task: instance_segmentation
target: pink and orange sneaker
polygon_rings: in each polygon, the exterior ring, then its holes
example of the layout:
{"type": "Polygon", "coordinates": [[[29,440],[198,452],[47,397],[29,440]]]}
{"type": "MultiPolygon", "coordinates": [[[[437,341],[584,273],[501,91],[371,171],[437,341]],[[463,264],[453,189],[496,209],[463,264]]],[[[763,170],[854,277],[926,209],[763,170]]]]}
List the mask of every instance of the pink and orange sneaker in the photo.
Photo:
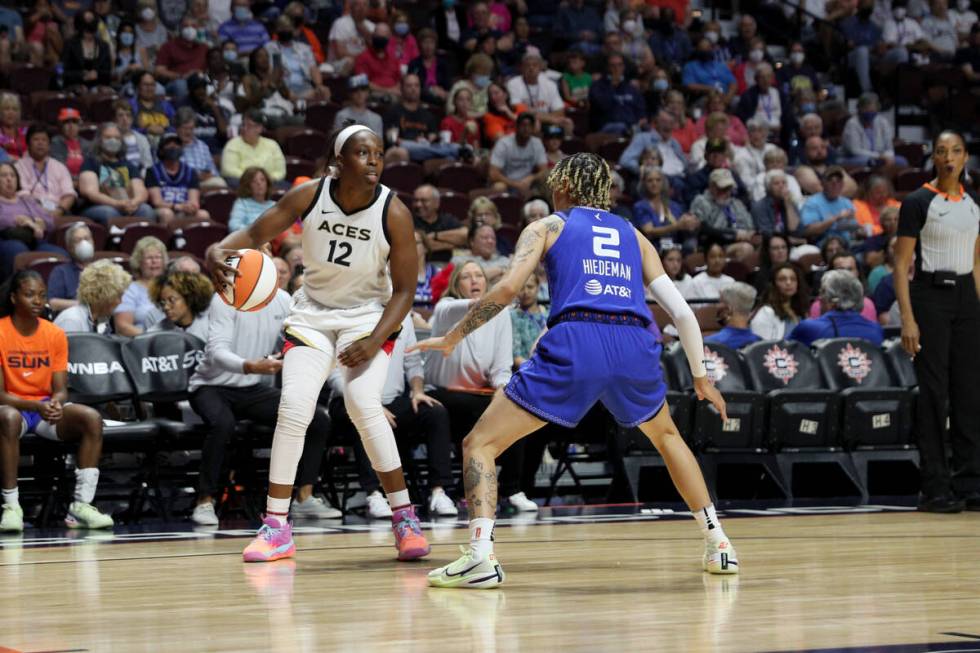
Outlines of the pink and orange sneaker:
{"type": "Polygon", "coordinates": [[[295,546],[292,536],[292,526],[288,522],[282,526],[274,519],[266,517],[256,536],[243,552],[243,561],[248,562],[268,562],[291,557],[295,554],[295,546]]]}
{"type": "Polygon", "coordinates": [[[394,532],[398,554],[397,559],[401,561],[408,561],[421,558],[429,554],[430,547],[421,530],[420,524],[413,507],[409,506],[394,511],[392,518],[392,527],[394,532]]]}

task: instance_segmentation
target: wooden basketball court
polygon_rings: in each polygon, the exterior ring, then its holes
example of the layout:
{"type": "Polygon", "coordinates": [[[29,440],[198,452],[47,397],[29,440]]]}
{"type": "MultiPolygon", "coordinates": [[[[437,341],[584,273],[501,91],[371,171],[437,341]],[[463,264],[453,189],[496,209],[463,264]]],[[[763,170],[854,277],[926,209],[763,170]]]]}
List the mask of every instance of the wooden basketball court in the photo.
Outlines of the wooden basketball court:
{"type": "Polygon", "coordinates": [[[860,651],[980,651],[980,572],[976,560],[980,513],[943,516],[871,507],[867,512],[770,516],[772,511],[732,511],[723,522],[738,551],[743,572],[738,578],[708,576],[700,571],[701,542],[693,520],[661,517],[636,510],[545,510],[526,523],[510,521],[497,529],[497,553],[508,576],[505,586],[490,592],[428,589],[424,575],[432,567],[455,558],[467,537],[464,521],[443,522],[428,529],[434,552],[424,564],[396,563],[390,533],[384,524],[329,527],[329,521],[297,536],[298,558],[265,565],[244,565],[239,555],[251,530],[96,534],[26,532],[23,537],[0,539],[0,651],[47,652],[85,651],[123,653],[186,651],[282,652],[451,651],[803,651],[821,649],[860,651]]]}

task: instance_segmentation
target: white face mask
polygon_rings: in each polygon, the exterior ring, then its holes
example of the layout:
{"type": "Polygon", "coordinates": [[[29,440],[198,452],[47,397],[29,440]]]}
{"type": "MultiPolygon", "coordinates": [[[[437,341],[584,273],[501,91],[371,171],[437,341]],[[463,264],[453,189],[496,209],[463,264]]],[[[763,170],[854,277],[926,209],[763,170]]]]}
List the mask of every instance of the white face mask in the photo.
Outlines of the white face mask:
{"type": "Polygon", "coordinates": [[[142,10],[140,16],[144,21],[148,21],[152,20],[155,16],[155,11],[151,8],[147,7],[142,10]]]}
{"type": "Polygon", "coordinates": [[[76,259],[82,262],[86,262],[92,259],[94,255],[94,246],[92,242],[88,240],[82,240],[77,243],[74,248],[74,254],[76,259]]]}
{"type": "Polygon", "coordinates": [[[790,56],[791,62],[796,65],[801,65],[805,58],[805,54],[801,52],[793,52],[790,56]]]}
{"type": "Polygon", "coordinates": [[[895,8],[893,13],[896,21],[901,21],[905,18],[906,14],[906,9],[902,7],[898,8],[895,8]]]}
{"type": "Polygon", "coordinates": [[[636,21],[632,19],[627,19],[622,23],[622,27],[624,31],[630,34],[633,34],[636,26],[636,21]]]}
{"type": "Polygon", "coordinates": [[[719,39],[719,34],[714,31],[708,31],[704,33],[704,37],[708,40],[713,44],[717,43],[719,39]]]}
{"type": "Polygon", "coordinates": [[[762,50],[755,49],[750,51],[749,58],[752,62],[757,63],[762,62],[764,54],[762,50]]]}
{"type": "Polygon", "coordinates": [[[971,5],[970,0],[958,0],[957,7],[960,12],[966,12],[970,10],[971,5]]]}
{"type": "Polygon", "coordinates": [[[184,39],[188,41],[194,41],[197,35],[197,31],[195,27],[188,26],[181,29],[181,34],[184,39]]]}

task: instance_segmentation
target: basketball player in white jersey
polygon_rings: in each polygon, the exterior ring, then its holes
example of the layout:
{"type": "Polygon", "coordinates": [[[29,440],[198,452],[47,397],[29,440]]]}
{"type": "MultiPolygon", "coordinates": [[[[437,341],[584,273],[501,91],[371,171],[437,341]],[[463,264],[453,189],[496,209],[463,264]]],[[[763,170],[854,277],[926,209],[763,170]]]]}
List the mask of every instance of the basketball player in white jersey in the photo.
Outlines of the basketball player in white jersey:
{"type": "Polygon", "coordinates": [[[259,247],[290,227],[299,218],[303,224],[302,244],[305,271],[303,285],[294,295],[291,311],[284,323],[285,344],[282,373],[282,395],[272,449],[266,516],[257,535],[242,554],[246,562],[270,561],[293,556],[295,551],[288,514],[295,472],[322,385],[336,362],[343,366],[346,388],[345,405],[390,502],[399,560],[412,560],[429,554],[429,547],[409,499],[394,434],[383,413],[381,398],[390,352],[401,323],[412,306],[418,276],[413,221],[410,212],[394,192],[379,183],[385,155],[381,138],[364,125],[351,125],[335,135],[329,153],[337,173],[295,187],[248,228],[231,233],[209,253],[210,270],[220,288],[236,273],[224,260],[238,249],[259,247]]]}

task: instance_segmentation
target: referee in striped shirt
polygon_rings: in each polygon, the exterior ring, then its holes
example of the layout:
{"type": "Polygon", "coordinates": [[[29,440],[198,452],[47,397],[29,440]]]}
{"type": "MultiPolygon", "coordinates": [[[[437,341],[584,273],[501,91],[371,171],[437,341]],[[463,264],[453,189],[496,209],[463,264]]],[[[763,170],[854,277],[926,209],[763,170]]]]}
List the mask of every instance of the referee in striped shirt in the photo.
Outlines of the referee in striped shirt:
{"type": "Polygon", "coordinates": [[[901,313],[903,348],[913,357],[920,391],[915,427],[920,454],[921,490],[918,507],[919,511],[949,513],[980,509],[980,296],[980,241],[978,237],[980,201],[975,193],[962,185],[962,175],[968,156],[964,139],[958,132],[942,131],[933,144],[933,162],[937,177],[908,195],[901,205],[893,278],[901,313]],[[943,442],[949,401],[951,464],[943,442]],[[907,276],[914,257],[915,277],[910,283],[907,276]]]}

